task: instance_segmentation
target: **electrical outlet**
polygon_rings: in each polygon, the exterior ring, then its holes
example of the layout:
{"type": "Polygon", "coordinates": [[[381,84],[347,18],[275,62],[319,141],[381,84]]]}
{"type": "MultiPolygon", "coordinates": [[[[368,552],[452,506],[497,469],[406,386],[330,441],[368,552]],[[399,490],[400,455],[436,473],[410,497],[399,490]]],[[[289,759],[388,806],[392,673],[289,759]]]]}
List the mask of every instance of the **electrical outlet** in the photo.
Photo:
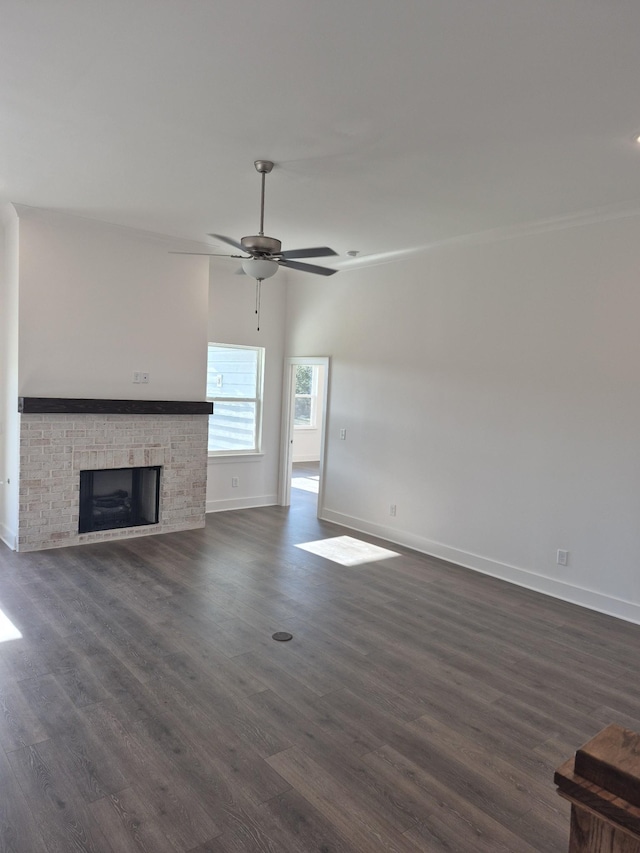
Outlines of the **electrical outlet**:
{"type": "Polygon", "coordinates": [[[140,377],[140,381],[145,384],[149,383],[150,379],[150,374],[147,372],[141,372],[140,377]]]}
{"type": "Polygon", "coordinates": [[[565,550],[558,549],[557,554],[557,564],[561,566],[567,566],[569,558],[569,551],[565,550]]]}
{"type": "Polygon", "coordinates": [[[390,516],[395,517],[396,515],[396,506],[395,504],[391,504],[389,510],[389,512],[390,516]]]}
{"type": "Polygon", "coordinates": [[[136,384],[140,383],[141,381],[141,375],[140,371],[134,371],[133,373],[133,377],[132,382],[136,384]]]}
{"type": "Polygon", "coordinates": [[[346,440],[346,430],[345,428],[341,428],[340,431],[340,440],[346,440]]]}
{"type": "Polygon", "coordinates": [[[232,477],[231,482],[232,488],[237,488],[239,485],[239,478],[237,477],[232,477]]]}

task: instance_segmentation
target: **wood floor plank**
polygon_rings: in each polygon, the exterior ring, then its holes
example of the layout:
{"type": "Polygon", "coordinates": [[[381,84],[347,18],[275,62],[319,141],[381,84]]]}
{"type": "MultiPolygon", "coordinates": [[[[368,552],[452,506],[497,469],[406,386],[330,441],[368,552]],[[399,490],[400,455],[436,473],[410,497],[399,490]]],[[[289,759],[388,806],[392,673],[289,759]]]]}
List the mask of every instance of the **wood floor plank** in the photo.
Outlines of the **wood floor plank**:
{"type": "Polygon", "coordinates": [[[74,767],[74,775],[77,785],[88,802],[126,787],[129,781],[121,768],[101,743],[83,723],[82,717],[75,709],[62,687],[51,674],[40,678],[22,681],[20,685],[22,692],[47,732],[74,767]]]}
{"type": "Polygon", "coordinates": [[[155,815],[133,789],[126,789],[93,802],[90,807],[91,813],[104,835],[119,853],[176,853],[177,848],[164,833],[155,819],[155,815]]]}
{"type": "Polygon", "coordinates": [[[157,675],[161,677],[166,674],[173,674],[196,685],[200,684],[204,686],[212,683],[227,696],[239,698],[264,690],[265,686],[261,679],[250,672],[236,659],[231,660],[209,648],[206,654],[202,654],[200,648],[196,648],[195,653],[190,654],[181,650],[164,659],[157,669],[157,675]]]}
{"type": "Polygon", "coordinates": [[[268,763],[282,775],[300,795],[329,820],[356,850],[387,850],[391,853],[416,853],[416,846],[393,831],[393,827],[375,812],[363,806],[354,797],[350,784],[326,772],[297,746],[267,759],[268,763]]]}
{"type": "Polygon", "coordinates": [[[633,731],[640,731],[640,714],[633,716],[625,715],[620,710],[605,706],[595,710],[590,717],[599,724],[599,727],[603,727],[612,723],[615,723],[633,731]]]}
{"type": "MultiPolygon", "coordinates": [[[[165,697],[178,714],[174,715],[172,732],[184,743],[197,742],[208,745],[204,748],[207,753],[211,742],[215,744],[215,765],[222,768],[223,775],[232,775],[235,781],[243,787],[243,793],[259,804],[283,788],[281,779],[272,773],[259,750],[255,746],[255,738],[242,737],[242,729],[246,730],[246,718],[243,726],[235,726],[240,705],[234,705],[230,714],[228,708],[218,704],[206,714],[201,707],[195,707],[188,694],[167,685],[164,680],[148,684],[150,690],[157,689],[158,698],[165,697]],[[175,723],[175,716],[179,716],[179,730],[175,723]]],[[[156,728],[146,727],[147,734],[152,733],[156,728]]]]}
{"type": "MultiPolygon", "coordinates": [[[[310,741],[317,740],[322,743],[326,735],[331,736],[340,752],[351,749],[356,745],[353,735],[342,727],[339,719],[330,712],[325,712],[314,697],[309,701],[309,696],[304,700],[299,697],[296,703],[284,699],[271,689],[246,698],[245,703],[263,719],[267,720],[279,734],[283,741],[287,741],[285,748],[295,745],[303,745],[310,741]]],[[[356,748],[356,755],[363,751],[356,748]]]]}
{"type": "Polygon", "coordinates": [[[426,717],[422,717],[415,721],[405,724],[405,730],[415,733],[431,742],[435,742],[449,753],[463,757],[465,765],[470,771],[477,772],[488,782],[490,781],[503,788],[513,788],[511,799],[522,798],[525,803],[524,812],[538,805],[559,812],[561,803],[559,798],[551,786],[539,782],[534,776],[497,755],[493,749],[489,749],[479,744],[477,738],[462,735],[451,727],[426,717]]]}
{"type": "Polygon", "coordinates": [[[152,814],[154,824],[163,825],[170,816],[170,827],[163,830],[164,835],[171,838],[177,835],[184,840],[176,845],[180,850],[217,835],[221,831],[209,813],[206,803],[173,764],[169,758],[156,750],[152,741],[124,725],[110,707],[100,704],[83,710],[83,716],[88,722],[93,733],[100,736],[101,740],[117,758],[131,784],[126,797],[121,797],[122,791],[102,798],[101,815],[113,821],[122,807],[127,814],[129,804],[134,811],[142,805],[147,822],[152,814]]]}
{"type": "Polygon", "coordinates": [[[350,735],[353,740],[353,748],[362,754],[375,750],[387,743],[392,732],[403,733],[405,720],[402,716],[394,715],[388,707],[377,702],[376,697],[364,691],[346,687],[319,699],[317,703],[318,710],[323,712],[325,718],[332,721],[336,730],[350,735]]]}
{"type": "Polygon", "coordinates": [[[376,815],[395,831],[401,834],[414,825],[420,819],[416,812],[416,802],[411,798],[407,798],[396,786],[387,784],[386,780],[380,779],[365,761],[366,756],[357,755],[350,750],[343,750],[340,754],[335,748],[328,735],[304,744],[301,749],[328,777],[338,781],[351,792],[351,798],[365,810],[376,815]]]}
{"type": "Polygon", "coordinates": [[[514,822],[511,828],[515,835],[527,840],[529,844],[539,850],[564,850],[567,841],[566,824],[569,819],[569,812],[568,803],[561,803],[559,811],[545,807],[533,809],[514,822]]]}
{"type": "Polygon", "coordinates": [[[525,841],[484,816],[478,821],[473,822],[468,813],[444,812],[440,814],[433,814],[424,822],[407,831],[404,835],[429,853],[460,853],[460,851],[473,851],[473,853],[537,853],[539,848],[531,846],[525,841]]]}
{"type": "Polygon", "coordinates": [[[323,815],[295,790],[291,790],[265,803],[263,807],[285,833],[298,841],[302,853],[309,853],[309,851],[324,851],[324,853],[352,853],[352,846],[323,815]]]}
{"type": "MultiPolygon", "coordinates": [[[[516,755],[521,766],[534,773],[541,768],[534,756],[533,749],[545,739],[540,731],[518,717],[492,704],[482,701],[447,684],[434,679],[431,691],[419,690],[417,694],[423,704],[425,715],[432,719],[450,726],[470,737],[476,737],[480,743],[508,760],[513,760],[516,755]]],[[[413,696],[414,692],[409,690],[409,695],[413,696]]]]}
{"type": "Polygon", "coordinates": [[[192,779],[193,784],[198,785],[203,781],[207,786],[212,785],[216,791],[226,779],[233,780],[232,789],[237,791],[247,800],[259,804],[288,789],[288,785],[269,766],[259,755],[252,756],[232,745],[227,748],[227,743],[207,743],[199,732],[188,731],[181,723],[180,715],[165,710],[160,716],[143,719],[134,724],[134,732],[141,734],[167,753],[180,771],[192,779]]]}
{"type": "MultiPolygon", "coordinates": [[[[32,810],[7,757],[0,749],[0,850],[10,853],[47,853],[47,848],[37,819],[32,810]]],[[[45,826],[46,835],[49,831],[45,826]]]]}
{"type": "MultiPolygon", "coordinates": [[[[228,617],[223,622],[219,621],[215,624],[208,626],[206,631],[199,633],[201,643],[204,638],[218,653],[231,658],[241,654],[259,649],[262,645],[265,636],[270,636],[256,627],[237,617],[228,617]]],[[[190,638],[185,638],[184,642],[192,648],[190,638]]],[[[298,632],[299,618],[294,620],[298,632]]],[[[292,624],[288,620],[287,625],[292,624]]]]}
{"type": "MultiPolygon", "coordinates": [[[[216,752],[215,742],[207,731],[206,738],[186,725],[184,729],[172,713],[161,708],[139,721],[128,720],[122,725],[121,712],[126,709],[112,704],[107,711],[107,723],[121,738],[128,748],[127,765],[135,764],[132,770],[135,776],[140,772],[144,778],[157,772],[158,781],[166,780],[171,785],[178,785],[179,791],[190,791],[191,800],[215,823],[215,849],[222,848],[217,840],[222,832],[225,836],[236,835],[241,838],[263,837],[260,827],[261,813],[254,800],[273,797],[290,786],[265,765],[275,785],[261,783],[261,779],[236,773],[216,752]],[[251,786],[255,783],[259,795],[253,798],[251,786]],[[247,777],[251,785],[247,790],[247,777]]],[[[91,713],[87,708],[83,713],[91,713]]]]}
{"type": "Polygon", "coordinates": [[[48,674],[53,670],[53,662],[59,654],[63,654],[69,647],[67,639],[61,637],[52,629],[41,623],[25,631],[21,640],[11,641],[0,645],[0,654],[12,678],[18,681],[48,674]]]}
{"type": "MultiPolygon", "coordinates": [[[[412,723],[404,724],[407,732],[418,733],[421,743],[395,734],[390,740],[398,755],[419,757],[419,765],[431,768],[429,773],[438,775],[450,788],[460,791],[460,782],[463,781],[466,798],[480,809],[490,814],[492,807],[503,823],[522,816],[537,798],[541,809],[554,809],[559,812],[560,806],[551,787],[540,784],[527,772],[523,773],[507,761],[502,761],[494,755],[493,750],[480,747],[473,737],[462,737],[453,729],[424,717],[412,723]],[[463,773],[464,780],[455,771],[455,763],[462,758],[467,772],[463,773]],[[506,806],[509,810],[514,807],[521,812],[519,816],[509,811],[502,811],[506,806]],[[451,756],[451,760],[442,762],[442,750],[451,756]],[[419,731],[426,726],[426,732],[419,731]]],[[[532,766],[535,773],[537,769],[535,761],[532,766]]]]}
{"type": "Polygon", "coordinates": [[[271,725],[269,719],[243,700],[265,692],[251,693],[249,697],[239,697],[228,691],[213,679],[202,678],[196,691],[187,672],[175,671],[163,671],[162,679],[147,681],[147,689],[171,703],[172,707],[179,709],[183,720],[193,720],[195,726],[208,727],[227,740],[237,739],[248,745],[263,757],[283,750],[292,744],[282,733],[279,727],[271,725]]]}
{"type": "MultiPolygon", "coordinates": [[[[395,784],[407,798],[415,798],[417,814],[420,808],[426,816],[405,832],[405,836],[412,839],[421,849],[439,851],[483,850],[498,853],[532,853],[539,850],[511,831],[494,808],[491,796],[472,802],[464,789],[460,790],[455,784],[451,785],[429,766],[417,761],[386,745],[364,758],[388,784],[395,784]]],[[[549,847],[549,853],[555,849],[549,847]]]]}
{"type": "Polygon", "coordinates": [[[246,853],[250,851],[254,853],[309,853],[309,851],[299,845],[298,840],[293,834],[282,830],[267,812],[261,811],[258,816],[243,815],[237,826],[193,849],[188,853],[246,853]]]}
{"type": "Polygon", "coordinates": [[[0,678],[0,746],[7,752],[37,743],[49,738],[43,725],[34,712],[20,689],[19,685],[11,679],[4,679],[0,678]]]}
{"type": "Polygon", "coordinates": [[[76,784],[73,768],[65,749],[59,749],[53,739],[39,744],[12,752],[10,756],[11,765],[20,785],[26,796],[33,814],[50,853],[66,853],[71,850],[86,853],[118,853],[104,836],[92,816],[76,784]]]}

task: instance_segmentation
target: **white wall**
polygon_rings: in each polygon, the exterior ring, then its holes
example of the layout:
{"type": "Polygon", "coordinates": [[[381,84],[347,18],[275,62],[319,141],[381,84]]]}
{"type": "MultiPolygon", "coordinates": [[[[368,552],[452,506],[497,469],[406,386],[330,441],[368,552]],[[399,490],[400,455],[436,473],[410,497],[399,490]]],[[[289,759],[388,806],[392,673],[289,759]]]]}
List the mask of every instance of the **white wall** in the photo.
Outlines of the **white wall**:
{"type": "Polygon", "coordinates": [[[323,517],[569,600],[640,622],[640,440],[640,333],[640,218],[631,218],[524,236],[489,244],[436,249],[418,259],[342,273],[327,281],[296,284],[289,294],[289,356],[321,352],[333,357],[323,517]],[[555,564],[558,548],[571,552],[567,568],[555,564]],[[339,428],[347,428],[347,441],[339,441],[339,428]],[[397,504],[397,517],[388,516],[391,503],[397,504]]]}
{"type": "Polygon", "coordinates": [[[18,384],[18,249],[19,224],[15,207],[6,203],[2,208],[0,238],[0,537],[10,548],[15,548],[18,526],[18,468],[19,446],[19,418],[17,406],[18,384]]]}
{"type": "Polygon", "coordinates": [[[321,426],[321,419],[324,401],[324,368],[321,364],[317,366],[318,378],[316,408],[318,426],[314,428],[304,428],[294,427],[292,456],[293,462],[302,462],[319,461],[321,456],[322,431],[321,426]]]}
{"type": "Polygon", "coordinates": [[[7,205],[3,209],[5,242],[2,282],[2,451],[0,458],[0,537],[11,547],[15,547],[18,505],[18,396],[177,400],[204,400],[206,391],[206,359],[209,261],[205,258],[168,255],[168,250],[179,246],[175,240],[41,209],[7,205]],[[150,372],[150,384],[133,384],[133,370],[150,372]]]}
{"type": "Polygon", "coordinates": [[[37,209],[19,207],[20,241],[19,393],[23,396],[82,397],[122,399],[203,400],[205,395],[208,280],[208,258],[167,254],[178,242],[141,232],[37,209]],[[150,372],[150,384],[132,384],[133,370],[150,372]]]}
{"type": "Polygon", "coordinates": [[[265,347],[265,367],[262,454],[254,456],[209,457],[207,492],[207,511],[218,511],[252,506],[271,505],[278,502],[278,488],[283,369],[283,354],[286,312],[286,272],[280,269],[276,276],[263,282],[262,289],[260,328],[258,332],[255,311],[255,279],[234,274],[235,264],[212,262],[210,279],[209,314],[209,342],[265,347]],[[238,487],[232,488],[231,483],[233,477],[238,477],[238,487]]]}

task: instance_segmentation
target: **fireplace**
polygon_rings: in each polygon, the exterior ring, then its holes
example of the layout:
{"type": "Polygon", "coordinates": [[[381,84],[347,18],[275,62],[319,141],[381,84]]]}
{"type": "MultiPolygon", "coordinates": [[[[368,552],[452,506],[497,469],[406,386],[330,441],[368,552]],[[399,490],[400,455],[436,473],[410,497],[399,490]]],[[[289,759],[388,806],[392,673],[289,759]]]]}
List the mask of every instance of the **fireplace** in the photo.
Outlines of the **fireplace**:
{"type": "Polygon", "coordinates": [[[159,520],[160,476],[161,466],[151,466],[100,470],[80,470],[79,509],[79,533],[156,524],[159,520]]]}
{"type": "Polygon", "coordinates": [[[207,446],[208,417],[212,409],[211,403],[184,401],[108,400],[56,398],[20,398],[20,460],[18,528],[15,540],[17,550],[28,551],[204,527],[206,504],[207,446]],[[88,493],[95,492],[86,510],[85,488],[80,499],[80,475],[93,480],[88,493]],[[130,512],[130,505],[136,502],[136,491],[140,497],[138,509],[130,512]],[[149,473],[131,474],[134,469],[143,469],[149,473]],[[103,471],[109,479],[102,481],[103,471]]]}

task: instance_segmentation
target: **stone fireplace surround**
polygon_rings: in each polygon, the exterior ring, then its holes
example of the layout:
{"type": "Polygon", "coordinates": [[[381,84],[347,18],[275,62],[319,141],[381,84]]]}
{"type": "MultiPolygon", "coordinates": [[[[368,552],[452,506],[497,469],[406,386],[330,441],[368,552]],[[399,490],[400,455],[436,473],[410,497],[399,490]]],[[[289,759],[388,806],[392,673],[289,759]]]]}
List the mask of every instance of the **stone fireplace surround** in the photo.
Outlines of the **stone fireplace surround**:
{"type": "Polygon", "coordinates": [[[176,401],[140,401],[34,398],[20,398],[20,448],[19,505],[17,551],[31,551],[99,541],[190,529],[205,526],[208,416],[212,410],[211,403],[176,401]],[[79,534],[78,529],[80,471],[158,465],[162,467],[159,524],[79,534]]]}

